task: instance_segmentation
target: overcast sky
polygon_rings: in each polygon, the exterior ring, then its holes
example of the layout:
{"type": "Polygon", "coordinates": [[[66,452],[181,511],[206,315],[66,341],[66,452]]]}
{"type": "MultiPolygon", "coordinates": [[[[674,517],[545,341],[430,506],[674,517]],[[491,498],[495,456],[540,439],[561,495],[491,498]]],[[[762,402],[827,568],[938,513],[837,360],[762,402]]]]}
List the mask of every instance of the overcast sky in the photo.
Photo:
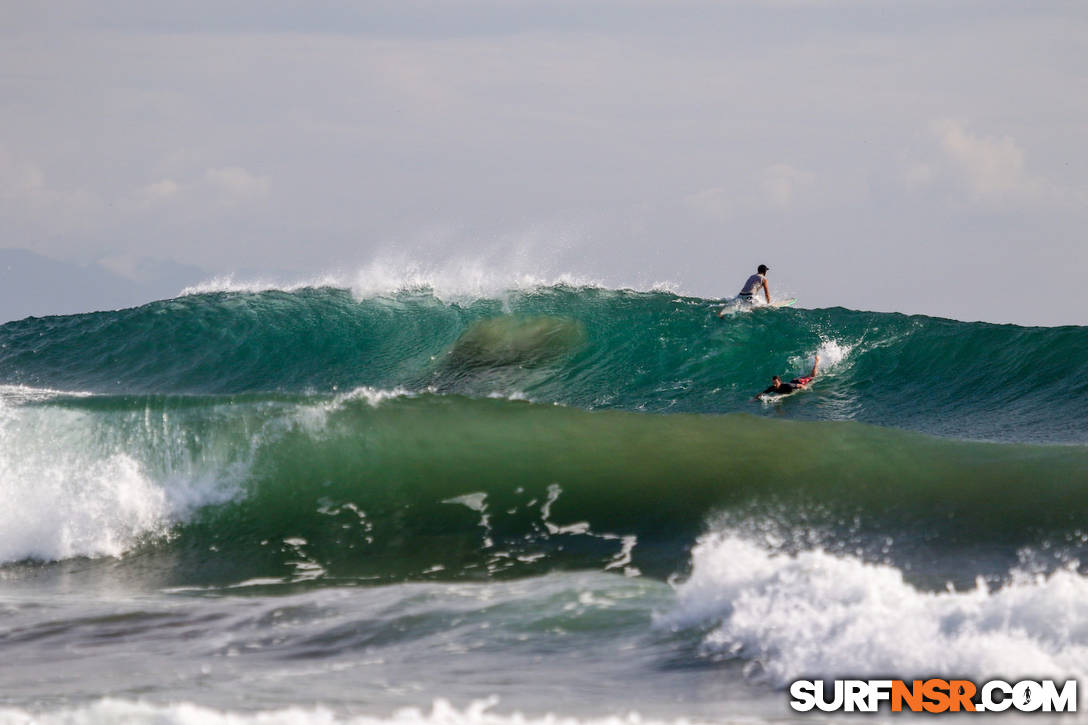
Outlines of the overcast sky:
{"type": "Polygon", "coordinates": [[[210,275],[282,271],[298,277],[410,263],[438,270],[483,265],[501,274],[572,275],[615,285],[647,285],[665,280],[684,292],[716,297],[734,294],[757,263],[770,264],[772,290],[786,289],[806,307],[841,306],[1032,324],[1086,324],[1088,283],[1088,3],[919,0],[373,0],[350,5],[294,0],[216,0],[166,4],[132,0],[24,2],[0,0],[0,247],[25,248],[66,262],[95,263],[135,276],[151,259],[201,267],[210,275]]]}

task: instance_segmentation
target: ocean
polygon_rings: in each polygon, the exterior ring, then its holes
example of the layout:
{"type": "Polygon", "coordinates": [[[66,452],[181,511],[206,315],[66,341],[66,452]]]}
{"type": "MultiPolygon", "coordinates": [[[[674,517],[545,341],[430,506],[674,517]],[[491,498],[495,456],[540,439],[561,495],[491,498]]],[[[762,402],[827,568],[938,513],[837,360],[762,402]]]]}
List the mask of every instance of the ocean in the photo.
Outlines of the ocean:
{"type": "Polygon", "coordinates": [[[798,678],[1083,678],[1088,672],[1088,425],[1088,327],[1033,328],[844,309],[752,309],[717,318],[716,300],[576,284],[531,284],[504,291],[449,298],[424,285],[393,290],[212,285],[131,309],[19,320],[0,328],[0,723],[482,723],[781,722],[813,719],[789,709],[788,685],[798,678]],[[805,375],[818,353],[822,372],[809,389],[770,404],[751,399],[776,375],[805,375]]]}

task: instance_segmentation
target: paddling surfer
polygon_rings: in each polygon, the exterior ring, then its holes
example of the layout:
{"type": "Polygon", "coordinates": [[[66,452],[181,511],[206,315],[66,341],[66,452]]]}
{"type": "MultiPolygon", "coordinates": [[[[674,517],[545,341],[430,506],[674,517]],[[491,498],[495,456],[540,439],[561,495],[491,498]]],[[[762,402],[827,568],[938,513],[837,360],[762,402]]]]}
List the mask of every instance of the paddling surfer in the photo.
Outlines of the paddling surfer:
{"type": "Polygon", "coordinates": [[[761,396],[771,394],[787,395],[804,388],[818,375],[818,370],[819,360],[818,355],[815,358],[813,366],[809,376],[796,377],[787,383],[783,383],[778,375],[772,376],[772,385],[768,388],[755,396],[752,400],[758,400],[761,396]]]}

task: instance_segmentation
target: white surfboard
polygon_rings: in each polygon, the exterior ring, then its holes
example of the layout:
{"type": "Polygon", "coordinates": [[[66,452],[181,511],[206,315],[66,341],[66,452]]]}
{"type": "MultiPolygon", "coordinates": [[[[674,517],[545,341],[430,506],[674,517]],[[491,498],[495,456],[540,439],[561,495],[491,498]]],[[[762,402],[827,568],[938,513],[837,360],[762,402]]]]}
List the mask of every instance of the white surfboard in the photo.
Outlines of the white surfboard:
{"type": "Polygon", "coordinates": [[[748,310],[760,308],[780,308],[793,306],[797,302],[796,298],[773,299],[770,303],[763,301],[751,301],[743,299],[739,297],[734,297],[725,301],[719,313],[719,317],[723,317],[727,314],[743,310],[748,310]]]}

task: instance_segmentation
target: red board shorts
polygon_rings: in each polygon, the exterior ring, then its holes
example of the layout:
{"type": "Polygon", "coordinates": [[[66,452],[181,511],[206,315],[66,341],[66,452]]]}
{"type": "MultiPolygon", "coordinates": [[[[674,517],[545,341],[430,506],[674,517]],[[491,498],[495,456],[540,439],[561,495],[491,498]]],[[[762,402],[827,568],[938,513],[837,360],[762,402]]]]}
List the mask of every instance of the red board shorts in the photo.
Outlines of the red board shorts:
{"type": "Polygon", "coordinates": [[[804,386],[814,379],[814,376],[804,376],[806,377],[801,377],[790,380],[791,384],[804,386]]]}

